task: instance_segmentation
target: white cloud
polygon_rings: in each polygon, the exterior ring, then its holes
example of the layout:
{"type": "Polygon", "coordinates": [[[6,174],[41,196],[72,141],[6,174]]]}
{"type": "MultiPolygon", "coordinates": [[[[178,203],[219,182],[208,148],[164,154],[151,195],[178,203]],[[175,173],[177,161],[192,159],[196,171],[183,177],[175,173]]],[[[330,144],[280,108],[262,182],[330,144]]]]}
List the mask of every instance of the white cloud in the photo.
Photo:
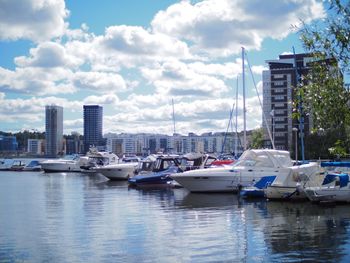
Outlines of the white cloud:
{"type": "MultiPolygon", "coordinates": [[[[289,34],[290,25],[298,23],[301,18],[307,22],[323,15],[323,8],[321,3],[315,0],[261,1],[225,0],[181,1],[158,13],[154,18],[150,28],[121,25],[107,27],[105,33],[97,36],[90,32],[86,23],[77,29],[65,28],[64,20],[68,14],[63,1],[48,0],[0,2],[0,14],[6,10],[24,11],[18,14],[11,13],[6,17],[0,15],[0,39],[12,39],[25,38],[40,42],[30,49],[28,55],[15,58],[16,68],[11,70],[0,67],[0,121],[24,123],[30,120],[43,123],[45,104],[57,104],[63,106],[69,114],[65,117],[65,130],[82,130],[82,119],[75,115],[82,113],[82,104],[94,104],[105,105],[104,118],[104,132],[142,132],[173,133],[171,98],[175,100],[175,114],[177,131],[185,134],[189,132],[200,133],[210,131],[222,131],[226,129],[230,110],[234,101],[231,85],[235,86],[235,78],[241,74],[241,60],[230,55],[240,52],[242,45],[249,49],[259,49],[263,40],[267,38],[280,39],[289,34]],[[22,98],[14,99],[6,98],[7,93],[18,94],[22,98]],[[37,15],[40,25],[32,20],[37,15]],[[21,10],[24,5],[29,10],[21,10]]],[[[247,99],[248,130],[261,125],[261,110],[256,96],[247,99]]],[[[251,67],[254,74],[260,75],[265,66],[256,65],[251,67]]],[[[242,105],[239,105],[239,130],[243,129],[242,105]]],[[[258,79],[257,85],[261,97],[262,82],[258,79]]]]}
{"type": "Polygon", "coordinates": [[[64,21],[68,14],[68,10],[66,9],[64,0],[18,0],[14,1],[0,1],[0,39],[7,39],[14,40],[23,38],[35,41],[42,41],[52,39],[52,38],[61,36],[64,32],[67,26],[64,21]]]}
{"type": "Polygon", "coordinates": [[[97,72],[78,72],[74,74],[73,80],[74,84],[77,88],[85,90],[88,89],[97,92],[104,92],[108,91],[121,92],[126,91],[128,88],[127,84],[121,75],[113,73],[97,72]]]}
{"type": "Polygon", "coordinates": [[[75,57],[67,55],[65,48],[61,45],[57,43],[53,42],[45,42],[40,44],[35,48],[30,49],[30,57],[25,57],[23,56],[15,58],[15,63],[20,67],[39,67],[46,68],[61,67],[72,66],[74,67],[82,64],[82,60],[75,56],[75,57]]]}
{"type": "Polygon", "coordinates": [[[44,95],[53,94],[68,93],[72,93],[77,90],[68,82],[67,83],[67,78],[72,75],[72,71],[61,68],[34,68],[30,67],[24,68],[18,68],[14,71],[8,70],[0,67],[0,91],[1,91],[30,94],[31,95],[38,95],[36,94],[44,95]]]}
{"type": "Polygon", "coordinates": [[[113,94],[103,94],[105,95],[98,96],[94,96],[94,95],[86,97],[83,101],[83,105],[92,104],[106,105],[111,104],[117,104],[119,101],[119,99],[117,95],[113,94]]]}
{"type": "Polygon", "coordinates": [[[323,4],[315,0],[306,0],[282,1],[268,0],[264,1],[254,0],[249,1],[241,0],[206,0],[192,4],[188,1],[182,1],[167,8],[167,10],[158,12],[151,23],[153,32],[165,34],[192,42],[192,51],[198,54],[205,53],[215,56],[225,56],[239,52],[242,45],[249,49],[260,49],[263,39],[269,37],[276,39],[281,39],[287,36],[290,32],[291,25],[300,23],[300,19],[306,22],[319,18],[324,17],[323,4]]]}
{"type": "MultiPolygon", "coordinates": [[[[200,74],[201,70],[197,70],[197,67],[193,64],[192,66],[174,59],[171,59],[161,64],[155,65],[155,68],[146,67],[148,68],[142,68],[142,74],[148,81],[151,84],[155,87],[157,92],[166,96],[176,96],[193,97],[197,96],[202,97],[219,97],[223,93],[228,91],[228,88],[223,80],[214,76],[204,74],[200,74]]],[[[206,71],[205,66],[202,65],[202,71],[206,71]]]]}

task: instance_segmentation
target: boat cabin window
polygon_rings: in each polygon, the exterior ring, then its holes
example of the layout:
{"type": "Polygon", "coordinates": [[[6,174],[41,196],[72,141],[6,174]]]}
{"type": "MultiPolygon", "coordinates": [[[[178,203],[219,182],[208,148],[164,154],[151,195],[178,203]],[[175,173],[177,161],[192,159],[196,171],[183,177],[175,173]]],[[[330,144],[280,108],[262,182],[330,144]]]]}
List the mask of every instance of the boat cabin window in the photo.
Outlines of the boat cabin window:
{"type": "Polygon", "coordinates": [[[253,159],[244,159],[238,160],[235,164],[235,166],[245,166],[252,167],[256,166],[263,167],[273,167],[273,164],[270,159],[266,156],[257,156],[257,158],[253,159]]]}
{"type": "Polygon", "coordinates": [[[255,160],[247,159],[241,159],[243,160],[238,160],[235,164],[235,166],[255,166],[256,162],[255,160]]]}
{"type": "Polygon", "coordinates": [[[148,162],[142,161],[144,162],[140,162],[139,165],[139,170],[142,171],[152,171],[154,166],[154,162],[148,162]]]}

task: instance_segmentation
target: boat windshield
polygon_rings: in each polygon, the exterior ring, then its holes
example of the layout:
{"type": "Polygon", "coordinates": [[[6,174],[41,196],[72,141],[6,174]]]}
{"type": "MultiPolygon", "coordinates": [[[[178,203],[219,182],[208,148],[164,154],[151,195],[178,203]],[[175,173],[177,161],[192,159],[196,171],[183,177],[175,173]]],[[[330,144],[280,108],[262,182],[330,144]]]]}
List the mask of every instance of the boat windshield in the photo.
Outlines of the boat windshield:
{"type": "Polygon", "coordinates": [[[166,170],[167,169],[172,166],[176,166],[179,164],[173,159],[166,159],[158,158],[155,165],[155,170],[160,171],[166,170]]]}
{"type": "Polygon", "coordinates": [[[233,165],[236,166],[255,166],[257,162],[255,160],[247,159],[241,159],[243,160],[239,160],[233,165]]]}
{"type": "Polygon", "coordinates": [[[273,167],[274,165],[272,161],[270,160],[269,156],[262,154],[245,154],[247,155],[242,155],[242,157],[233,165],[236,166],[246,166],[253,167],[251,166],[266,167],[273,167]]]}

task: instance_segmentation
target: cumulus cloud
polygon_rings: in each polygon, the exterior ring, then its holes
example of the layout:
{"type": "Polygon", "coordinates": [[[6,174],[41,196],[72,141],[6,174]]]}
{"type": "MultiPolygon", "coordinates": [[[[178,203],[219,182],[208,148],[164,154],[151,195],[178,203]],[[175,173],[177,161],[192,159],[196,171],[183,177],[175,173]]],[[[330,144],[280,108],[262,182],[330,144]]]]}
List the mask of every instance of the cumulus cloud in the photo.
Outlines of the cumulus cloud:
{"type": "MultiPolygon", "coordinates": [[[[175,100],[175,114],[177,122],[177,131],[181,133],[194,132],[221,131],[226,129],[230,110],[234,101],[231,87],[234,79],[241,74],[242,60],[231,55],[240,52],[242,45],[249,49],[259,49],[265,38],[281,39],[288,35],[291,24],[296,24],[302,19],[307,22],[324,16],[324,11],[321,2],[314,0],[265,1],[223,0],[182,1],[169,6],[166,10],[158,12],[148,29],[138,26],[116,25],[109,26],[101,36],[90,32],[86,23],[77,29],[67,28],[65,21],[68,14],[63,0],[22,0],[0,2],[0,39],[30,39],[37,42],[26,55],[15,58],[16,69],[11,70],[0,67],[0,121],[19,122],[31,120],[43,123],[45,104],[57,104],[62,106],[70,113],[81,113],[83,104],[98,104],[114,109],[104,111],[104,132],[142,132],[173,133],[171,98],[175,100]],[[26,95],[17,99],[6,99],[6,93],[26,95]]],[[[249,93],[247,101],[248,130],[261,125],[261,110],[256,96],[249,93]]],[[[82,118],[68,114],[65,118],[65,129],[82,130],[82,118]]],[[[253,74],[259,75],[266,67],[259,65],[252,65],[253,74]]],[[[242,105],[239,105],[239,130],[243,128],[242,105]]],[[[262,85],[258,78],[258,89],[261,95],[262,85]]]]}
{"type": "Polygon", "coordinates": [[[177,39],[164,34],[154,34],[149,32],[141,27],[120,25],[122,26],[112,26],[106,29],[106,32],[104,36],[98,39],[101,45],[105,47],[110,51],[133,55],[138,55],[163,56],[161,55],[184,57],[189,56],[187,45],[177,39]]]}
{"type": "Polygon", "coordinates": [[[271,37],[275,39],[281,39],[289,34],[291,25],[298,24],[302,19],[306,22],[325,16],[322,3],[315,0],[276,1],[272,0],[263,1],[255,0],[250,1],[240,0],[205,0],[193,4],[189,1],[182,1],[167,8],[167,10],[158,12],[151,23],[153,32],[166,34],[181,39],[188,41],[193,42],[192,51],[196,53],[202,53],[202,52],[216,56],[225,56],[239,52],[241,46],[245,46],[248,49],[260,49],[263,39],[267,37],[271,37]]]}
{"type": "Polygon", "coordinates": [[[15,62],[18,66],[23,67],[40,67],[45,68],[62,67],[76,64],[77,65],[81,64],[78,62],[74,62],[74,58],[67,55],[63,46],[57,43],[53,42],[45,42],[40,44],[35,48],[30,49],[30,57],[21,56],[15,58],[15,62]]]}
{"type": "Polygon", "coordinates": [[[152,68],[142,68],[142,73],[149,83],[156,87],[157,92],[161,94],[173,96],[197,96],[201,97],[210,96],[218,97],[223,93],[228,91],[228,88],[223,80],[214,76],[204,74],[200,74],[200,70],[196,71],[196,67],[192,65],[192,67],[185,63],[175,60],[169,60],[152,68]]]}
{"type": "Polygon", "coordinates": [[[46,105],[58,105],[70,110],[78,110],[82,108],[81,102],[77,101],[70,101],[64,98],[54,97],[33,97],[26,99],[21,98],[15,99],[8,99],[5,94],[0,92],[0,121],[13,122],[18,123],[18,125],[25,125],[25,123],[30,122],[34,123],[37,122],[44,122],[45,111],[44,110],[46,105]]]}
{"type": "Polygon", "coordinates": [[[72,86],[67,80],[73,73],[69,70],[61,68],[34,68],[30,67],[22,68],[17,68],[13,71],[5,69],[0,67],[0,91],[6,92],[21,93],[33,95],[38,95],[36,94],[44,95],[66,93],[72,93],[76,91],[75,87],[72,86]]]}
{"type": "Polygon", "coordinates": [[[92,90],[96,92],[104,92],[112,90],[116,92],[121,92],[126,91],[128,87],[127,84],[121,75],[113,73],[97,72],[78,72],[74,74],[73,81],[74,85],[80,89],[86,90],[87,89],[92,90]]]}
{"type": "Polygon", "coordinates": [[[117,104],[119,101],[119,99],[117,95],[113,94],[103,94],[105,95],[98,96],[94,96],[94,95],[86,97],[83,101],[84,105],[91,104],[99,104],[104,105],[113,104],[117,104]]]}
{"type": "Polygon", "coordinates": [[[64,0],[17,0],[15,1],[0,1],[0,39],[6,40],[29,39],[37,42],[51,39],[63,35],[66,27],[65,20],[69,13],[65,6],[64,0]]]}

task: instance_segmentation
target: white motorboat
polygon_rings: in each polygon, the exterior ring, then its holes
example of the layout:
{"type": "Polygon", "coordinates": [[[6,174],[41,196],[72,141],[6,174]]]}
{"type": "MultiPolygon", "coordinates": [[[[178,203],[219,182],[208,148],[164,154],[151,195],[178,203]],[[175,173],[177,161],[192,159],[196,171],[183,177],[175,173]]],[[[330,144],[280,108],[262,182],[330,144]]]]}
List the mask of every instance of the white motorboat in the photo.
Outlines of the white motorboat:
{"type": "Polygon", "coordinates": [[[25,166],[24,165],[23,171],[41,171],[42,169],[42,168],[39,161],[37,160],[33,160],[30,162],[25,166]]]}
{"type": "Polygon", "coordinates": [[[42,168],[46,172],[79,172],[83,171],[85,172],[94,171],[92,168],[109,164],[110,163],[114,163],[118,161],[118,157],[114,153],[106,152],[100,152],[95,148],[90,148],[89,152],[85,156],[81,156],[77,155],[67,156],[66,158],[60,159],[47,160],[40,163],[42,168]]]}
{"type": "Polygon", "coordinates": [[[313,202],[350,202],[350,191],[349,174],[345,173],[337,174],[339,173],[331,173],[327,175],[322,186],[304,187],[303,191],[304,191],[308,199],[313,202]]]}
{"type": "Polygon", "coordinates": [[[308,186],[312,186],[321,185],[324,178],[324,172],[322,172],[319,164],[315,162],[305,164],[297,165],[290,167],[289,173],[283,173],[278,175],[272,184],[267,186],[265,190],[264,190],[266,198],[271,199],[300,200],[307,198],[303,190],[302,191],[303,187],[308,186]]]}
{"type": "Polygon", "coordinates": [[[138,162],[124,162],[126,163],[121,163],[108,165],[99,167],[96,167],[95,170],[96,172],[100,173],[106,177],[111,180],[126,180],[134,176],[136,168],[138,167],[138,162]]]}
{"type": "Polygon", "coordinates": [[[266,176],[276,176],[282,174],[289,174],[292,168],[292,161],[290,157],[289,152],[285,151],[265,149],[257,150],[254,149],[245,151],[237,162],[230,166],[189,171],[182,173],[170,175],[172,178],[191,192],[225,192],[238,191],[240,188],[250,186],[255,182],[266,176]]]}
{"type": "Polygon", "coordinates": [[[103,167],[107,165],[111,165],[119,163],[119,157],[115,154],[112,152],[99,151],[94,147],[93,147],[89,149],[89,151],[86,156],[82,157],[80,157],[81,161],[81,165],[80,166],[81,172],[87,173],[92,172],[90,173],[94,173],[96,172],[96,168],[101,167],[103,167]]]}
{"type": "Polygon", "coordinates": [[[135,175],[135,170],[136,170],[139,164],[140,159],[137,157],[125,157],[127,158],[123,158],[121,162],[97,167],[94,170],[99,173],[100,173],[106,177],[111,180],[126,180],[135,175]]]}
{"type": "Polygon", "coordinates": [[[71,156],[66,156],[65,158],[59,159],[52,159],[46,160],[40,163],[42,168],[45,172],[80,172],[81,170],[80,166],[86,165],[89,161],[85,158],[82,158],[81,159],[79,155],[75,155],[71,156]]]}

